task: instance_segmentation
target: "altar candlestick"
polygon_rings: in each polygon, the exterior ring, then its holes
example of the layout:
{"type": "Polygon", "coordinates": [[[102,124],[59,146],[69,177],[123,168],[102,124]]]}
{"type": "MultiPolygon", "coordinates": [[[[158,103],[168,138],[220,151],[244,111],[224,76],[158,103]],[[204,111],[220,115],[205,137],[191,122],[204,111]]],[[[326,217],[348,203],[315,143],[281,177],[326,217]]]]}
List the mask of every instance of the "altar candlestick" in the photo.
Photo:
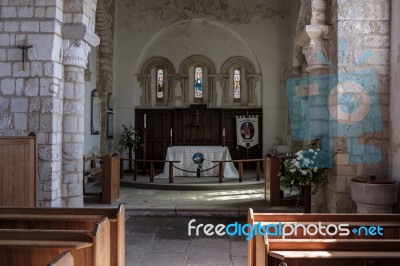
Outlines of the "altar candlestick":
{"type": "Polygon", "coordinates": [[[222,146],[225,146],[225,128],[223,128],[222,135],[223,136],[222,141],[222,146]]]}
{"type": "Polygon", "coordinates": [[[146,128],[146,114],[144,114],[144,128],[146,128]]]}
{"type": "Polygon", "coordinates": [[[172,129],[171,127],[170,134],[170,143],[171,145],[170,144],[171,148],[173,144],[173,138],[172,140],[173,132],[172,134],[172,129]]]}

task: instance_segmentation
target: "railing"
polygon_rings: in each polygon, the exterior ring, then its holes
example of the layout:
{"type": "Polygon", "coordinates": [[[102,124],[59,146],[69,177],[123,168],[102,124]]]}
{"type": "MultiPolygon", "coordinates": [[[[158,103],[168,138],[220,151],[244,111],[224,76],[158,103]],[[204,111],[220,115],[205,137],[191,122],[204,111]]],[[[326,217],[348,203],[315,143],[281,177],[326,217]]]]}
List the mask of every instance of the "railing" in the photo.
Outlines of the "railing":
{"type": "Polygon", "coordinates": [[[230,162],[239,164],[239,171],[238,169],[239,175],[239,182],[242,182],[243,180],[243,163],[254,162],[256,162],[256,175],[257,181],[260,181],[260,162],[264,161],[264,159],[239,159],[237,160],[219,160],[211,161],[211,162],[220,164],[219,165],[219,173],[218,177],[219,179],[219,183],[222,183],[223,181],[223,175],[224,167],[224,163],[228,163],[230,162]]]}
{"type": "MultiPolygon", "coordinates": [[[[210,161],[213,163],[218,163],[219,169],[218,175],[219,183],[222,183],[223,181],[224,163],[236,163],[240,166],[238,168],[239,176],[239,182],[243,182],[243,174],[244,170],[243,163],[256,162],[256,177],[257,181],[260,181],[260,174],[261,162],[266,159],[239,159],[237,160],[220,160],[210,161]]],[[[173,173],[174,163],[178,163],[181,161],[167,160],[155,160],[132,159],[133,163],[134,161],[133,181],[137,181],[138,163],[143,163],[144,166],[148,162],[150,166],[150,182],[154,182],[154,163],[168,163],[169,165],[168,169],[169,169],[168,177],[169,179],[169,183],[173,183],[173,173]]],[[[123,161],[121,159],[121,177],[122,175],[122,165],[123,161]]],[[[145,169],[142,171],[146,173],[145,169]]],[[[130,160],[128,159],[122,159],[125,160],[130,160]]]]}
{"type": "Polygon", "coordinates": [[[136,159],[134,160],[135,168],[133,178],[134,181],[138,180],[137,179],[137,172],[138,166],[136,165],[140,162],[145,163],[150,163],[150,182],[154,182],[154,164],[157,163],[169,163],[169,176],[168,174],[169,179],[169,183],[173,183],[173,163],[178,163],[181,161],[163,160],[148,160],[136,159]]]}

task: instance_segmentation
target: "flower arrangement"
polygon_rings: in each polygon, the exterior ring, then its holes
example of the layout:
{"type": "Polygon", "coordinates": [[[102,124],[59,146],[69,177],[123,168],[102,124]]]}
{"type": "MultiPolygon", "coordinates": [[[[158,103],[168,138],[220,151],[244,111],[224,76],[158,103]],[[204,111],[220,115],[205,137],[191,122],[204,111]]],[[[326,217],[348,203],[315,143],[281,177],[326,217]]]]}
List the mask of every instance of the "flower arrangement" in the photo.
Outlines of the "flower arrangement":
{"type": "Polygon", "coordinates": [[[122,153],[124,150],[128,149],[129,151],[129,155],[131,158],[132,154],[132,150],[133,152],[139,147],[140,143],[140,140],[139,131],[137,130],[131,125],[129,127],[125,125],[122,125],[123,129],[123,130],[120,136],[120,140],[119,143],[120,147],[119,151],[122,153]]]}
{"type": "Polygon", "coordinates": [[[326,188],[328,181],[328,169],[324,168],[320,168],[322,157],[321,150],[318,148],[316,148],[316,144],[317,140],[315,140],[305,149],[298,151],[293,159],[289,159],[285,161],[286,174],[281,174],[284,184],[292,190],[293,187],[297,187],[300,191],[301,188],[305,186],[311,186],[311,193],[314,194],[321,188],[326,188]]]}

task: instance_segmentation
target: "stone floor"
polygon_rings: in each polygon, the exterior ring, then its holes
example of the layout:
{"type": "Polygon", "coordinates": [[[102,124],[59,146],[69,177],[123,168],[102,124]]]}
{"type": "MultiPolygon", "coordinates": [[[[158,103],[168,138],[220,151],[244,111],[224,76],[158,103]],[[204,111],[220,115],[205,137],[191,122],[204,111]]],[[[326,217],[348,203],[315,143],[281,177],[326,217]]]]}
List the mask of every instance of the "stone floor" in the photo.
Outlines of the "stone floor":
{"type": "Polygon", "coordinates": [[[243,219],[219,217],[139,217],[129,217],[126,222],[126,265],[155,266],[175,266],[182,265],[201,266],[205,265],[220,266],[230,266],[232,265],[243,266],[247,264],[247,243],[244,237],[216,236],[207,236],[203,233],[195,237],[195,230],[192,231],[192,236],[188,236],[188,222],[192,219],[197,219],[194,224],[207,223],[215,225],[222,223],[226,225],[237,221],[244,223],[243,219]]]}
{"type": "MultiPolygon", "coordinates": [[[[244,237],[214,236],[208,236],[204,234],[188,236],[188,222],[193,219],[197,219],[194,224],[206,223],[227,225],[237,221],[243,224],[246,222],[246,214],[250,207],[259,212],[302,212],[301,208],[295,207],[270,207],[268,201],[264,199],[264,189],[263,180],[257,188],[247,188],[233,187],[227,190],[166,190],[134,188],[121,185],[120,198],[111,205],[126,204],[126,265],[171,266],[185,265],[200,266],[213,265],[211,266],[242,265],[247,265],[247,243],[244,237]]],[[[106,206],[98,204],[84,204],[88,206],[106,206]]],[[[269,199],[269,190],[265,195],[269,199]]]]}

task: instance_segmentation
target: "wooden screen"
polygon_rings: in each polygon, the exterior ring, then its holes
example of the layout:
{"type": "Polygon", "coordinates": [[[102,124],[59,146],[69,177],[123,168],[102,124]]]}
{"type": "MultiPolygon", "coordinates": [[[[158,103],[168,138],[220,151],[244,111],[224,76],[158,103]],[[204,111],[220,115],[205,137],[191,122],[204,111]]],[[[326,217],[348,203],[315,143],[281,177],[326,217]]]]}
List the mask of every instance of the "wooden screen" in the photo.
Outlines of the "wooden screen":
{"type": "Polygon", "coordinates": [[[36,207],[36,158],[37,154],[36,147],[36,137],[0,137],[0,206],[17,206],[36,207]]]}
{"type": "MultiPolygon", "coordinates": [[[[241,108],[228,109],[218,108],[209,108],[205,105],[192,105],[188,108],[162,109],[136,109],[135,128],[139,130],[142,140],[144,129],[147,133],[146,140],[146,159],[157,159],[161,160],[165,158],[166,150],[171,144],[171,128],[172,130],[172,146],[179,146],[187,145],[192,146],[227,146],[233,159],[241,159],[262,158],[262,108],[256,108],[245,109],[241,108]],[[236,121],[235,119],[237,115],[259,115],[259,143],[260,144],[248,149],[236,145],[236,121]],[[146,113],[146,130],[144,127],[144,116],[146,113]],[[225,128],[225,139],[221,134],[225,128]]],[[[136,151],[136,158],[143,159],[143,146],[136,151]]],[[[255,167],[255,164],[249,164],[245,167],[255,167]]],[[[161,163],[158,167],[164,167],[161,163]]]]}

